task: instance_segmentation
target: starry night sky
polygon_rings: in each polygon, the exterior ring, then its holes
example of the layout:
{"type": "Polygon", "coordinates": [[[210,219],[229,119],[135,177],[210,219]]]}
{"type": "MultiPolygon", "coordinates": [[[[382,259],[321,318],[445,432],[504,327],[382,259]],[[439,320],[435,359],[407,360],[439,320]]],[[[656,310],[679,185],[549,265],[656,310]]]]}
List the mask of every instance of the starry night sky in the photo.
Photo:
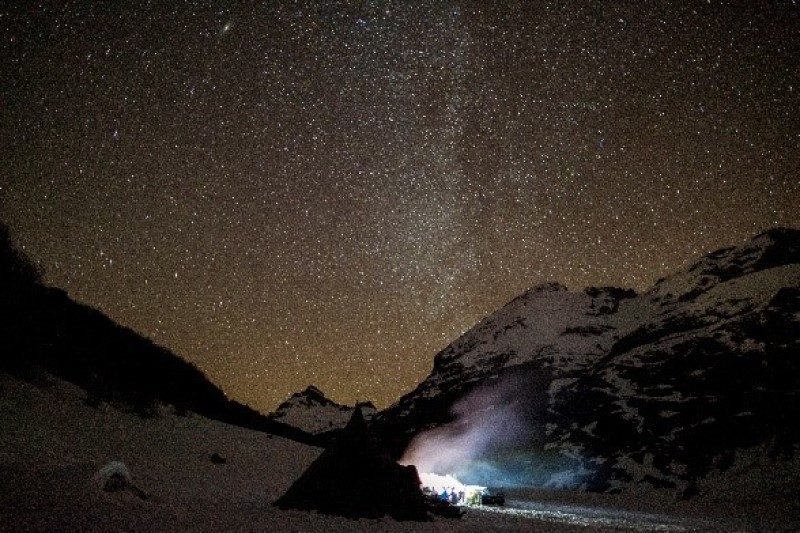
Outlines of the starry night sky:
{"type": "Polygon", "coordinates": [[[556,279],[572,288],[613,284],[643,288],[702,252],[738,242],[771,225],[800,224],[800,7],[794,2],[641,1],[585,2],[152,2],[116,0],[112,2],[9,2],[0,7],[0,110],[1,114],[0,213],[21,247],[46,270],[45,280],[193,361],[234,398],[265,410],[312,382],[340,403],[371,399],[383,407],[411,388],[431,369],[433,355],[481,318],[532,285],[556,279]]]}

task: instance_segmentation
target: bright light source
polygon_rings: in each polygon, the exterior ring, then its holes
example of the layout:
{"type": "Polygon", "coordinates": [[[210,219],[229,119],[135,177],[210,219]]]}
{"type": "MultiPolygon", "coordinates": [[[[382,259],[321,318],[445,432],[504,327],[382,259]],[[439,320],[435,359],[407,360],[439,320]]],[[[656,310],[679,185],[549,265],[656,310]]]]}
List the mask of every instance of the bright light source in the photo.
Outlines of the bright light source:
{"type": "Polygon", "coordinates": [[[444,491],[448,492],[463,493],[463,501],[466,502],[472,501],[476,494],[480,496],[486,491],[486,487],[474,485],[466,485],[462,483],[452,475],[441,475],[433,473],[424,473],[419,473],[421,483],[423,488],[427,488],[439,494],[444,491]]]}

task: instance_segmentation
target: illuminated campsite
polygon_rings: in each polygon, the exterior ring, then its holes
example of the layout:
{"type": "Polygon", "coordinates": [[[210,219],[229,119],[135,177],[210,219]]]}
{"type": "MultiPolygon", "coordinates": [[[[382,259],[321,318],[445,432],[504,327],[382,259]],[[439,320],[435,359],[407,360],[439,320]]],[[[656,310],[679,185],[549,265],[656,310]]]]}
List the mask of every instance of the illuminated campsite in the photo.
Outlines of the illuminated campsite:
{"type": "Polygon", "coordinates": [[[454,505],[480,505],[482,502],[482,498],[486,492],[486,487],[474,485],[465,485],[450,475],[442,475],[431,473],[419,473],[423,493],[443,501],[447,501],[454,505]]]}

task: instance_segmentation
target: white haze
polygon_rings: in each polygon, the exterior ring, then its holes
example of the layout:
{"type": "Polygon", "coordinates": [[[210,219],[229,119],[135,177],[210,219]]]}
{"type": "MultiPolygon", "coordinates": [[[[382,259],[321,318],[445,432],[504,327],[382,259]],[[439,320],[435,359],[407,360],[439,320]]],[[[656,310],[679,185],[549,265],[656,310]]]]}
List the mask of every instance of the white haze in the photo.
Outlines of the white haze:
{"type": "Polygon", "coordinates": [[[453,421],[420,433],[413,438],[400,461],[401,464],[414,464],[420,472],[455,476],[464,482],[494,487],[529,486],[556,488],[569,488],[578,486],[592,473],[580,457],[567,458],[555,450],[545,452],[542,448],[544,437],[542,424],[537,415],[546,409],[546,404],[540,404],[535,397],[523,396],[531,390],[530,377],[517,376],[496,380],[489,385],[475,389],[451,408],[453,421]]]}
{"type": "Polygon", "coordinates": [[[450,423],[418,434],[410,443],[400,462],[404,464],[415,464],[419,471],[441,474],[461,474],[470,465],[483,457],[491,450],[513,445],[527,432],[526,426],[518,415],[518,402],[507,400],[506,387],[485,387],[475,391],[454,405],[451,411],[455,419],[450,423]]]}

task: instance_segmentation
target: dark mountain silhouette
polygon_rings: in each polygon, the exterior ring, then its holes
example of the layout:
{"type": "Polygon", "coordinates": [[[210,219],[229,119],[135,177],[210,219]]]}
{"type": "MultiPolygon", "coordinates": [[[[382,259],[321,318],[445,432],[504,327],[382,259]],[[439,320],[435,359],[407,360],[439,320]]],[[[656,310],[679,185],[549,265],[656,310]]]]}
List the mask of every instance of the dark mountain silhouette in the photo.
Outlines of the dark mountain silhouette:
{"type": "Polygon", "coordinates": [[[145,416],[154,414],[158,403],[173,405],[177,412],[190,410],[207,417],[240,426],[272,433],[313,445],[318,444],[318,439],[298,429],[268,418],[249,407],[230,399],[195,366],[133,331],[116,323],[99,311],[71,299],[63,290],[42,285],[40,271],[11,241],[7,227],[0,223],[0,369],[26,380],[40,380],[50,374],[71,382],[85,390],[90,403],[108,402],[116,406],[131,409],[145,416]]]}
{"type": "Polygon", "coordinates": [[[21,285],[33,285],[41,283],[41,271],[26,255],[15,247],[13,243],[7,226],[0,222],[0,282],[11,283],[15,283],[21,285]]]}

